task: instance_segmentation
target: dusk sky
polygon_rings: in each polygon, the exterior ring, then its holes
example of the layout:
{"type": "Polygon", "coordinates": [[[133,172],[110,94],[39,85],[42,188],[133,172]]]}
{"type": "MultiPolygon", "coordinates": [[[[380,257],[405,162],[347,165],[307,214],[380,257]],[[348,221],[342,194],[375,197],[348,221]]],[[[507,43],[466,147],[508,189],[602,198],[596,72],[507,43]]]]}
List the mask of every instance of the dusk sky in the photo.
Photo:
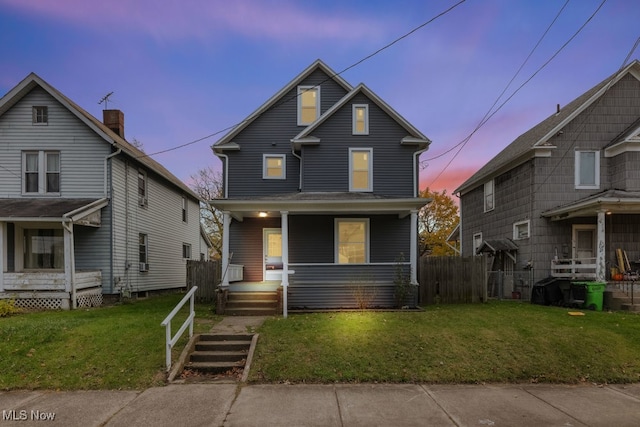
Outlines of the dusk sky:
{"type": "Polygon", "coordinates": [[[623,66],[630,52],[632,60],[640,57],[640,49],[632,51],[639,34],[640,0],[476,0],[356,1],[147,0],[0,0],[0,97],[33,71],[97,118],[102,119],[100,99],[112,91],[108,106],[125,112],[125,136],[140,141],[149,155],[205,138],[198,142],[153,157],[186,183],[201,168],[222,166],[209,148],[233,126],[243,120],[317,58],[339,73],[354,86],[362,82],[433,141],[429,150],[422,157],[421,186],[451,192],[516,137],[588,89],[623,66]],[[513,96],[461,149],[445,153],[473,132],[547,30],[550,29],[496,106],[513,96]],[[423,27],[355,66],[348,68],[424,23],[423,27]],[[541,70],[514,95],[515,90],[541,70]]]}

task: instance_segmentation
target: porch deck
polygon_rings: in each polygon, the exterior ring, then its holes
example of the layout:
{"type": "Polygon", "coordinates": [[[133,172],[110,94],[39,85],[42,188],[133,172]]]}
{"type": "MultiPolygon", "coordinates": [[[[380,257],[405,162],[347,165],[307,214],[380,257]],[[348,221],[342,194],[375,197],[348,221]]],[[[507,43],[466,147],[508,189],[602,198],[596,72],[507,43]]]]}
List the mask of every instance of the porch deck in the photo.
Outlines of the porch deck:
{"type": "Polygon", "coordinates": [[[281,285],[281,281],[271,281],[251,282],[247,282],[241,281],[239,282],[234,282],[230,283],[228,288],[230,292],[275,292],[281,285]]]}

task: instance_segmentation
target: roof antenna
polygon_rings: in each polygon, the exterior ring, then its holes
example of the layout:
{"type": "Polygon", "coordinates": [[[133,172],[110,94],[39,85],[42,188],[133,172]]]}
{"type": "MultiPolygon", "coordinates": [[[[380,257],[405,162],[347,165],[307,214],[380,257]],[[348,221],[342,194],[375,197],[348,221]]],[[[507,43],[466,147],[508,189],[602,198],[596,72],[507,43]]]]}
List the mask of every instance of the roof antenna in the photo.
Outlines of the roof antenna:
{"type": "Polygon", "coordinates": [[[98,103],[98,104],[102,104],[104,101],[105,106],[104,110],[108,110],[108,102],[111,95],[113,95],[114,92],[112,91],[105,95],[98,103]]]}

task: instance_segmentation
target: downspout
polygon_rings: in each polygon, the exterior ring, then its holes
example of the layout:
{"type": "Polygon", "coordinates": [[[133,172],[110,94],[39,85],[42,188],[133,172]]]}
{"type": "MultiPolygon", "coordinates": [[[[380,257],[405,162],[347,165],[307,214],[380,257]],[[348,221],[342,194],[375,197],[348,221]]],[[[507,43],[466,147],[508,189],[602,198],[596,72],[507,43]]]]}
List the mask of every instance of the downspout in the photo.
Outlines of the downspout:
{"type": "Polygon", "coordinates": [[[227,155],[222,153],[216,153],[214,150],[214,154],[218,157],[222,159],[224,159],[223,164],[224,177],[223,178],[224,182],[223,191],[223,198],[227,199],[228,195],[228,169],[229,159],[227,155]]]}
{"type": "Polygon", "coordinates": [[[295,152],[295,148],[292,143],[292,149],[291,151],[293,156],[299,159],[299,183],[298,190],[301,191],[302,191],[302,176],[303,176],[302,172],[302,168],[303,164],[302,161],[302,157],[296,154],[295,152]]]}
{"type": "Polygon", "coordinates": [[[413,172],[414,196],[417,197],[419,196],[419,190],[418,167],[418,159],[421,154],[428,150],[429,146],[430,145],[426,145],[425,148],[418,150],[414,153],[413,172]]]}
{"type": "MultiPolygon", "coordinates": [[[[112,293],[114,285],[114,257],[113,248],[114,232],[115,234],[113,223],[114,225],[114,209],[113,204],[111,199],[110,201],[111,208],[110,211],[111,216],[110,220],[111,228],[110,226],[111,235],[109,247],[110,259],[110,272],[108,277],[109,283],[109,288],[112,293]]],[[[109,188],[108,184],[108,170],[109,160],[114,157],[118,155],[123,151],[119,146],[115,152],[111,154],[106,156],[104,160],[104,197],[109,198],[113,191],[113,182],[109,188]]]]}

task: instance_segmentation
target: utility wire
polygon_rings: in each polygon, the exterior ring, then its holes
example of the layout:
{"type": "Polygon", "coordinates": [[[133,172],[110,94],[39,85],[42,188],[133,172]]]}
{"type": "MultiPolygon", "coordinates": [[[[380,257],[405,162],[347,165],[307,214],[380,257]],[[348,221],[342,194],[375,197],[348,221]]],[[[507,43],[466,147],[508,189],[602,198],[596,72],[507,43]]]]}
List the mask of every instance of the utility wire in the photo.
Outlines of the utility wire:
{"type": "MultiPolygon", "coordinates": [[[[603,0],[594,12],[570,38],[543,64],[523,83],[494,111],[481,123],[480,127],[484,126],[489,120],[527,84],[555,58],[587,25],[590,22],[608,0],[603,0]]],[[[471,138],[471,136],[480,128],[477,128],[464,140],[459,144],[459,148],[451,159],[431,183],[430,188],[435,183],[455,159],[471,138]]]]}
{"type": "MultiPolygon", "coordinates": [[[[460,0],[457,3],[423,23],[385,45],[374,52],[368,55],[349,66],[345,68],[341,71],[329,77],[324,81],[328,81],[334,77],[339,76],[351,69],[370,59],[421,29],[441,17],[445,15],[466,1],[467,0],[460,0]]],[[[242,125],[247,119],[246,119],[220,130],[200,138],[177,146],[136,157],[137,158],[148,157],[172,151],[192,145],[242,125]]],[[[299,94],[289,99],[282,101],[282,103],[287,102],[292,99],[296,99],[299,94]]]]}

